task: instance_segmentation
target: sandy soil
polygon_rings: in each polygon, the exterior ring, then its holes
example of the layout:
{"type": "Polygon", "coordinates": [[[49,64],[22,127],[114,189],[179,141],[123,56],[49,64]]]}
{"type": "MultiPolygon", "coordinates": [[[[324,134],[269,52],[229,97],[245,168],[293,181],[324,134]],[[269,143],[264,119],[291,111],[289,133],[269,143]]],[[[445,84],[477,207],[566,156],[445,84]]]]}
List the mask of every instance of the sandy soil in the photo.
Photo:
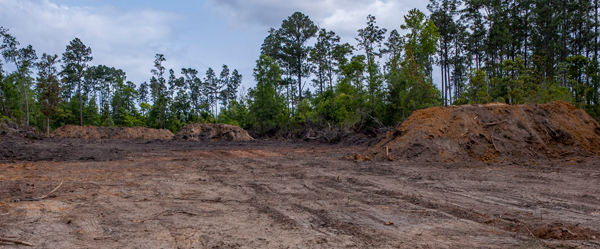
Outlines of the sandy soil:
{"type": "MultiPolygon", "coordinates": [[[[0,141],[0,237],[32,243],[35,248],[600,248],[600,158],[577,158],[572,160],[495,164],[481,163],[417,164],[409,161],[379,162],[340,160],[368,147],[331,145],[303,142],[267,141],[233,142],[183,142],[163,141],[46,139],[41,141],[0,141]]],[[[26,246],[0,242],[1,248],[22,248],[26,246]]]]}

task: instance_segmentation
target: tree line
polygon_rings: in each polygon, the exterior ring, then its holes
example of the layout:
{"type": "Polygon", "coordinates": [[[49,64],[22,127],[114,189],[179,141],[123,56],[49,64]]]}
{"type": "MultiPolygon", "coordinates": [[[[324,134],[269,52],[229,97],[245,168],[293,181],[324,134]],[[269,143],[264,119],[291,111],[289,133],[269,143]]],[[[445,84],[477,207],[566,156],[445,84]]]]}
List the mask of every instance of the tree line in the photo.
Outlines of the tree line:
{"type": "Polygon", "coordinates": [[[439,29],[440,35],[437,63],[441,67],[442,91],[444,103],[484,103],[496,101],[509,104],[538,103],[559,99],[570,101],[579,108],[584,109],[596,119],[600,118],[599,93],[598,34],[598,0],[514,0],[506,1],[494,0],[490,1],[476,0],[431,0],[428,8],[431,12],[431,18],[439,29]]]}
{"type": "Polygon", "coordinates": [[[90,65],[93,59],[92,49],[76,38],[67,45],[62,57],[45,53],[39,58],[31,45],[20,47],[20,43],[4,28],[0,27],[2,42],[0,47],[5,63],[13,63],[16,69],[13,73],[5,73],[0,62],[0,119],[5,121],[9,120],[24,124],[38,127],[47,132],[54,128],[69,124],[74,125],[119,126],[131,127],[136,126],[159,128],[165,128],[176,131],[186,124],[196,122],[217,122],[219,106],[225,111],[232,105],[236,105],[238,89],[242,82],[242,75],[236,70],[231,71],[227,65],[223,65],[220,74],[211,68],[207,69],[205,78],[201,79],[197,70],[190,68],[182,68],[179,77],[173,69],[167,71],[163,64],[167,59],[161,53],[155,56],[150,83],[144,82],[138,85],[126,79],[126,74],[123,70],[103,65],[90,65]]]}
{"type": "Polygon", "coordinates": [[[0,118],[34,125],[47,130],[67,124],[114,126],[140,126],[169,129],[175,132],[185,124],[196,122],[217,122],[239,125],[260,135],[299,131],[309,127],[366,130],[396,125],[416,110],[436,106],[501,102],[509,104],[542,103],[557,100],[569,101],[599,120],[600,116],[599,96],[600,84],[598,57],[598,0],[513,0],[509,1],[457,0],[431,0],[428,6],[429,15],[417,9],[410,10],[404,17],[404,23],[392,30],[379,27],[375,16],[367,16],[365,26],[357,31],[354,45],[344,41],[333,31],[320,28],[305,14],[297,12],[283,20],[280,27],[270,29],[263,42],[253,75],[256,87],[239,91],[243,76],[223,65],[220,74],[209,67],[202,80],[195,69],[183,68],[177,77],[175,71],[164,67],[165,56],[157,53],[149,81],[137,85],[127,80],[122,70],[102,65],[91,66],[91,50],[77,38],[70,42],[62,56],[43,54],[40,60],[31,46],[22,47],[4,28],[0,28],[3,42],[0,48],[6,63],[12,63],[17,67],[13,73],[6,73],[0,68],[0,118]],[[438,89],[433,78],[440,80],[438,89]]]}

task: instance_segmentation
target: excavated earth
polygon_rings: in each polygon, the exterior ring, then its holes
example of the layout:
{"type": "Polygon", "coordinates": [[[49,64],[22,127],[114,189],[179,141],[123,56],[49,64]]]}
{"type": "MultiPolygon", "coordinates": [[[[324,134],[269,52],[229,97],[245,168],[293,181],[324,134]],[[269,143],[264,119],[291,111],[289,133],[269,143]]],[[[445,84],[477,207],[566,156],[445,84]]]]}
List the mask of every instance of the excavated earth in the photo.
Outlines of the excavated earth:
{"type": "Polygon", "coordinates": [[[498,104],[437,107],[416,111],[376,146],[372,147],[363,155],[367,158],[390,160],[400,159],[418,161],[458,162],[463,160],[488,162],[521,161],[529,159],[543,160],[554,159],[566,159],[575,157],[600,156],[600,125],[585,112],[564,101],[558,101],[546,104],[512,105],[498,104]]]}
{"type": "Polygon", "coordinates": [[[56,129],[52,132],[52,136],[56,137],[65,138],[99,139],[143,139],[148,140],[153,139],[168,140],[173,138],[174,136],[172,132],[166,129],[155,129],[140,127],[107,127],[85,126],[66,125],[56,129]]]}
{"type": "Polygon", "coordinates": [[[248,133],[247,131],[239,127],[239,126],[223,124],[203,124],[195,123],[193,124],[185,125],[178,133],[174,138],[175,140],[180,141],[250,141],[254,140],[248,133]]]}
{"type": "MultiPolygon", "coordinates": [[[[30,243],[35,248],[600,248],[600,158],[577,148],[572,156],[502,160],[500,155],[495,161],[461,160],[450,162],[409,160],[398,158],[394,160],[355,161],[343,159],[374,145],[353,140],[354,145],[347,143],[331,144],[297,141],[259,140],[242,142],[204,141],[85,139],[45,138],[33,140],[0,134],[0,241],[0,248],[25,248],[8,240],[30,243]]],[[[498,133],[494,133],[496,147],[505,146],[498,133]]],[[[559,131],[558,126],[550,120],[552,130],[559,131]]],[[[493,121],[483,119],[484,125],[493,121]]]]}

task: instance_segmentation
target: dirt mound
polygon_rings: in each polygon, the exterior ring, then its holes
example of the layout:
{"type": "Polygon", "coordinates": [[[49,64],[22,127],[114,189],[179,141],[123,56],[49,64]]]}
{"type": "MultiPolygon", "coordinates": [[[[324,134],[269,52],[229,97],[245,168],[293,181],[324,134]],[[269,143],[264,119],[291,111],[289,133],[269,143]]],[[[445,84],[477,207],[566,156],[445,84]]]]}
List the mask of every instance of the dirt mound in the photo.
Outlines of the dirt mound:
{"type": "Polygon", "coordinates": [[[68,125],[55,129],[52,133],[52,137],[74,138],[91,139],[144,139],[151,140],[153,139],[168,140],[173,138],[173,133],[165,129],[155,129],[140,127],[135,127],[131,128],[127,127],[107,127],[85,126],[79,126],[68,125]]]}
{"type": "Polygon", "coordinates": [[[554,224],[549,224],[537,229],[533,230],[532,234],[541,239],[569,240],[588,240],[595,239],[600,234],[588,228],[581,227],[572,225],[564,225],[560,223],[552,223],[554,224]]]}
{"type": "Polygon", "coordinates": [[[437,107],[416,111],[384,139],[366,152],[365,156],[375,159],[424,159],[447,162],[454,162],[471,159],[487,162],[516,159],[554,159],[581,156],[600,155],[600,124],[583,111],[564,101],[558,101],[546,104],[513,105],[498,104],[437,107]]]}
{"type": "Polygon", "coordinates": [[[248,133],[248,132],[239,127],[234,125],[218,124],[202,124],[197,123],[193,124],[190,124],[183,127],[174,138],[175,140],[186,141],[249,141],[254,140],[248,133]]]}
{"type": "Polygon", "coordinates": [[[20,125],[16,123],[11,121],[5,122],[0,122],[0,137],[13,138],[17,137],[20,138],[37,139],[41,139],[45,135],[35,127],[24,125],[20,125]]]}

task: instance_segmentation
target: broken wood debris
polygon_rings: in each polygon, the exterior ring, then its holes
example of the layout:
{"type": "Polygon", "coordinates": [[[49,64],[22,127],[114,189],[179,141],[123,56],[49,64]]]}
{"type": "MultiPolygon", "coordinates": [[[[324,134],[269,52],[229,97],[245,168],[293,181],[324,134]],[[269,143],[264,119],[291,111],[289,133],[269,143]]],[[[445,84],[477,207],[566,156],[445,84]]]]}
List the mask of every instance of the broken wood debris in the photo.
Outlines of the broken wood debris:
{"type": "Polygon", "coordinates": [[[29,246],[33,246],[33,244],[23,241],[15,240],[5,238],[1,238],[0,236],[0,242],[6,242],[11,243],[24,245],[29,246]]]}

